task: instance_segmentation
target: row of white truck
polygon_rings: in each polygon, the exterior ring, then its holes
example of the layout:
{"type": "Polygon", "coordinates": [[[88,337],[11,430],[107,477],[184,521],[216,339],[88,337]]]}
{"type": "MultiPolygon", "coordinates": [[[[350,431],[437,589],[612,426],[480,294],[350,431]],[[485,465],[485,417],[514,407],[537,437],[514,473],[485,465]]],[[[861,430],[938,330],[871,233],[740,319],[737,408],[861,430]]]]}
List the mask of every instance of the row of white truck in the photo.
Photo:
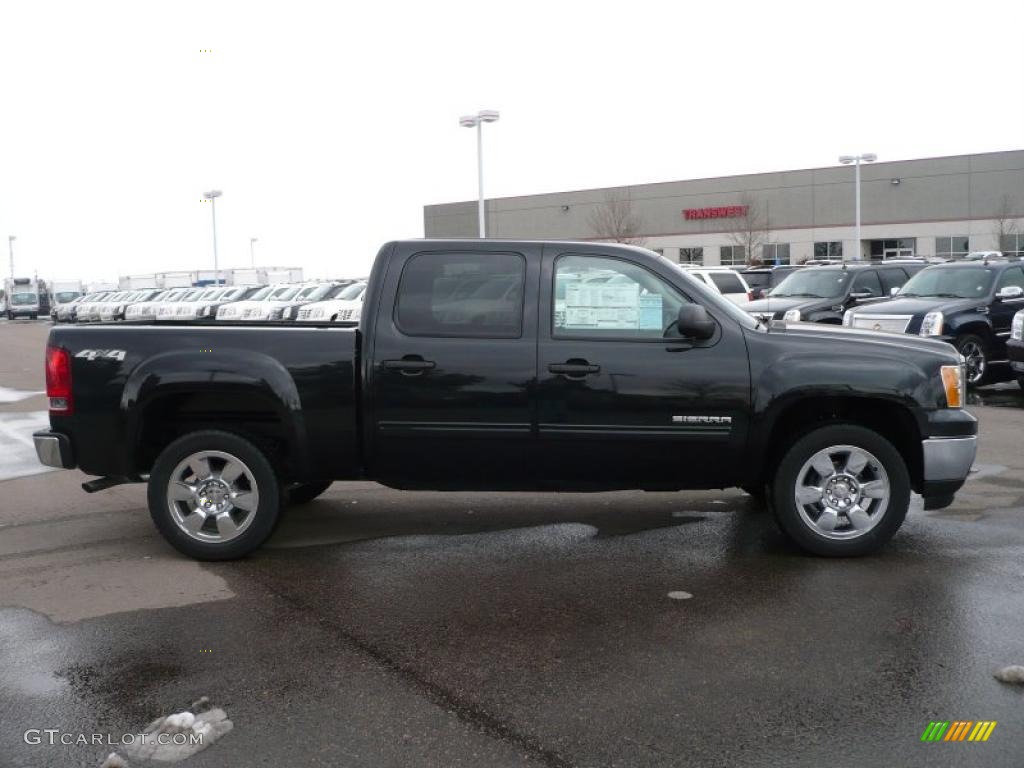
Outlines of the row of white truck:
{"type": "Polygon", "coordinates": [[[326,281],[246,286],[216,286],[98,292],[85,295],[56,309],[52,317],[56,323],[74,323],[126,321],[159,322],[204,319],[243,321],[289,320],[301,322],[337,322],[358,321],[366,284],[364,279],[326,281]]]}

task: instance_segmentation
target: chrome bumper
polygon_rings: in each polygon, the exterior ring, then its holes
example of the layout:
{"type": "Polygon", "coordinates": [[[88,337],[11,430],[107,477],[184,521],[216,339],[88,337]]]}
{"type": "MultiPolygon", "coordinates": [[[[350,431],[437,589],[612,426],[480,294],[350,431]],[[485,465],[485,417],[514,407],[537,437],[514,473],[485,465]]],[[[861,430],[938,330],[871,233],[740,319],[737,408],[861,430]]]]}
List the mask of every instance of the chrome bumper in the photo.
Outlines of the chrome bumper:
{"type": "Polygon", "coordinates": [[[66,436],[61,434],[48,432],[38,432],[33,434],[33,439],[38,459],[44,465],[57,468],[66,469],[74,468],[75,464],[72,457],[70,442],[66,436]]]}
{"type": "Polygon", "coordinates": [[[977,448],[977,436],[951,438],[930,438],[922,441],[924,466],[924,478],[925,482],[940,481],[962,481],[966,479],[975,459],[977,448]]]}

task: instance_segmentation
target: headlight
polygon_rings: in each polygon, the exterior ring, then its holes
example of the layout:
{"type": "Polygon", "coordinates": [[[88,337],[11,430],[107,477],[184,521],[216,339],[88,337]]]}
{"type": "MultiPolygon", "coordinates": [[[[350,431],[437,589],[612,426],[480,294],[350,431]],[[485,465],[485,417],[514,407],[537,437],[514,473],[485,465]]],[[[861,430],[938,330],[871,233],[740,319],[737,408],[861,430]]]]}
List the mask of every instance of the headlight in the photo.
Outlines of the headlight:
{"type": "Polygon", "coordinates": [[[941,335],[943,331],[944,319],[943,312],[928,312],[924,318],[919,333],[922,336],[936,336],[941,335]]]}
{"type": "Polygon", "coordinates": [[[962,365],[949,365],[941,367],[941,377],[945,393],[947,407],[952,408],[961,408],[963,405],[963,394],[965,386],[964,379],[964,369],[962,365]]]}
{"type": "Polygon", "coordinates": [[[1011,338],[1019,341],[1024,340],[1024,311],[1020,311],[1015,314],[1012,323],[1011,338]]]}
{"type": "Polygon", "coordinates": [[[792,309],[784,313],[783,320],[787,322],[797,322],[801,321],[801,314],[800,310],[796,309],[792,309]]]}
{"type": "Polygon", "coordinates": [[[842,326],[846,327],[853,327],[854,313],[848,310],[843,316],[842,326]]]}

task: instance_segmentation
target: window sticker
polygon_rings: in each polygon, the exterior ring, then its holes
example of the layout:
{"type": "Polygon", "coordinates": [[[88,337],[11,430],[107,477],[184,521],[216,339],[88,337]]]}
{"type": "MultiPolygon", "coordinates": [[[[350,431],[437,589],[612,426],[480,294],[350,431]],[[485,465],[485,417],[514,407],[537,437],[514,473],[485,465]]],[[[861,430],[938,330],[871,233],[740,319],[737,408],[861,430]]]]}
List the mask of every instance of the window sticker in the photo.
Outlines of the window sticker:
{"type": "Polygon", "coordinates": [[[661,330],[663,327],[663,318],[662,307],[663,297],[659,294],[645,293],[639,297],[639,328],[646,330],[661,330]]]}
{"type": "Polygon", "coordinates": [[[635,330],[641,327],[640,322],[640,285],[634,282],[610,284],[606,282],[588,282],[576,280],[566,282],[564,328],[583,329],[635,330]]]}

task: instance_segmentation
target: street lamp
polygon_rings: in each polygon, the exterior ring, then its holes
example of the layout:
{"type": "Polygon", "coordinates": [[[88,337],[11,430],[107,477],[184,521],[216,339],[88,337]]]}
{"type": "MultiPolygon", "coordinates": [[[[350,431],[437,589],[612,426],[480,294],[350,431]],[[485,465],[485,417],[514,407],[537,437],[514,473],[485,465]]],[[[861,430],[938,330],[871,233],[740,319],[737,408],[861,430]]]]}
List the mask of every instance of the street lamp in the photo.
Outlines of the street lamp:
{"type": "Polygon", "coordinates": [[[499,118],[499,112],[495,110],[480,110],[477,114],[460,117],[459,122],[460,126],[470,128],[476,128],[477,132],[478,166],[478,203],[479,237],[486,238],[485,225],[485,214],[483,169],[482,124],[496,122],[499,118]]]}
{"type": "Polygon", "coordinates": [[[205,199],[210,200],[212,205],[212,223],[213,243],[214,271],[215,285],[220,285],[218,264],[217,243],[216,226],[215,203],[216,198],[222,195],[222,191],[218,190],[211,190],[203,194],[205,199]]]}
{"type": "Polygon", "coordinates": [[[861,195],[860,166],[862,162],[867,163],[873,162],[877,160],[877,155],[873,153],[865,153],[858,155],[844,155],[839,157],[839,162],[845,165],[853,163],[855,166],[855,227],[856,249],[856,260],[860,260],[862,256],[861,233],[861,195]]]}
{"type": "Polygon", "coordinates": [[[250,249],[251,263],[251,267],[255,266],[254,248],[254,244],[258,241],[258,238],[250,237],[250,249]]]}
{"type": "Polygon", "coordinates": [[[9,248],[10,270],[10,276],[13,281],[14,278],[14,265],[13,242],[16,240],[16,236],[12,235],[8,235],[9,248]]]}

